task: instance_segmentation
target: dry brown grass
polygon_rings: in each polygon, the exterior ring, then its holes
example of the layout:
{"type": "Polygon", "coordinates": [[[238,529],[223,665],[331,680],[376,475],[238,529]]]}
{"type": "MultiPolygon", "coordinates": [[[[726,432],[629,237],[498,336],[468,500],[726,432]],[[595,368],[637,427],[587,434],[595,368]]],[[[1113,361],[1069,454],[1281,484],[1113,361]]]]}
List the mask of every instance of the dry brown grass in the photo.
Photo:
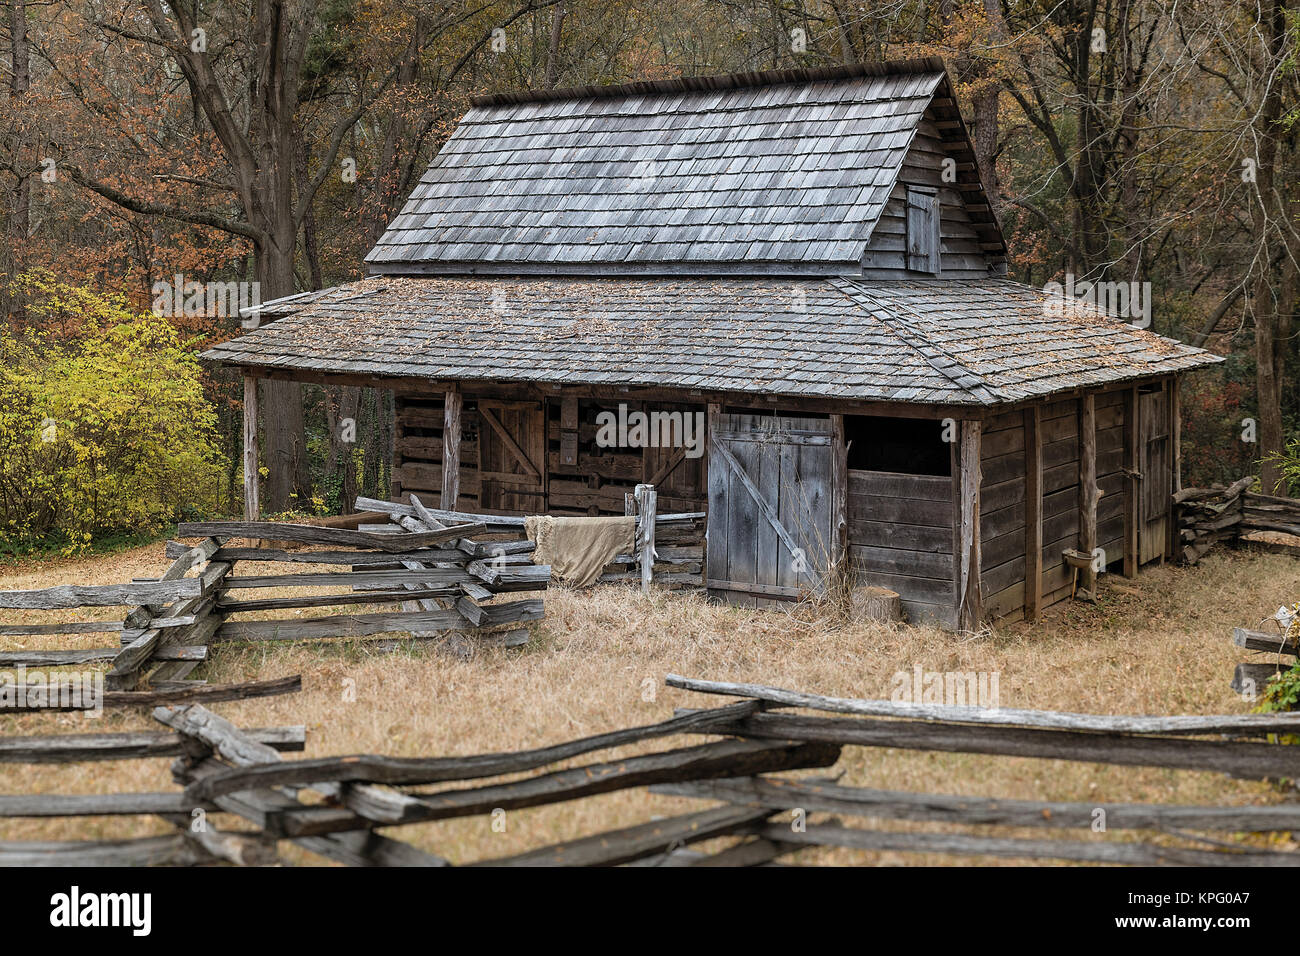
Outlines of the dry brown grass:
{"type": "MultiPolygon", "coordinates": [[[[1164,567],[1104,588],[1100,606],[1060,605],[1038,627],[1017,624],[971,640],[927,628],[838,625],[805,606],[792,614],[734,609],[668,593],[647,598],[621,587],[547,593],[547,619],[534,627],[532,642],[520,650],[485,652],[468,661],[453,660],[415,641],[383,654],[362,642],[222,647],[199,675],[216,682],[302,673],[305,691],[297,695],[213,707],[242,726],[306,723],[309,756],[362,752],[429,756],[518,749],[666,718],[676,706],[712,706],[724,701],[662,687],[664,673],[773,684],[834,695],[887,698],[896,671],[998,671],[1001,706],[1124,714],[1237,713],[1249,709],[1227,688],[1233,667],[1245,654],[1229,644],[1232,626],[1252,625],[1300,593],[1300,563],[1289,557],[1224,552],[1191,569],[1164,567]],[[348,681],[355,683],[356,703],[344,701],[348,681]]],[[[852,785],[1051,800],[1255,803],[1284,799],[1265,784],[1230,780],[1214,774],[967,755],[847,748],[835,770],[852,785]]],[[[499,856],[701,805],[632,791],[549,808],[510,812],[504,834],[480,817],[405,828],[395,835],[457,861],[499,856]]],[[[166,759],[51,767],[5,766],[5,792],[102,792],[172,788],[166,759]]],[[[24,567],[0,575],[0,588],[45,586],[62,582],[107,583],[162,570],[160,545],[102,559],[24,567]]],[[[4,839],[70,839],[162,832],[166,825],[149,819],[0,820],[4,839]]],[[[60,714],[0,716],[0,732],[8,735],[151,728],[148,714],[109,714],[97,722],[60,714]]],[[[804,850],[798,862],[968,863],[969,859],[804,850]]],[[[57,639],[59,646],[103,644],[104,635],[57,639]]],[[[9,649],[54,639],[0,639],[9,649]]],[[[318,862],[318,858],[292,853],[294,861],[318,862]]]]}

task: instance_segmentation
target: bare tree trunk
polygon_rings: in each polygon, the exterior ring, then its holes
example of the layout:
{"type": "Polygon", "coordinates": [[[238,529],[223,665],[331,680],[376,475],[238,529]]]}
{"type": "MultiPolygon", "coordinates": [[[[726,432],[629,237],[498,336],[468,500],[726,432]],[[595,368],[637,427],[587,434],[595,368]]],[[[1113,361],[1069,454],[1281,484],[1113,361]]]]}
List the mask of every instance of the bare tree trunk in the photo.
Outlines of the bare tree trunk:
{"type": "Polygon", "coordinates": [[[1282,110],[1282,80],[1279,76],[1287,29],[1285,0],[1272,0],[1263,7],[1260,24],[1267,47],[1267,55],[1261,63],[1267,88],[1254,122],[1255,141],[1259,144],[1255,188],[1251,197],[1252,231],[1258,246],[1253,265],[1256,270],[1251,306],[1255,323],[1256,377],[1259,451],[1261,458],[1261,482],[1264,493],[1275,494],[1283,478],[1279,464],[1274,458],[1284,447],[1281,401],[1284,365],[1279,333],[1283,320],[1283,304],[1291,298],[1283,289],[1274,286],[1274,271],[1270,266],[1270,237],[1278,233],[1275,220],[1287,212],[1276,208],[1275,197],[1279,126],[1282,110]]]}
{"type": "MultiPolygon", "coordinates": [[[[299,383],[264,379],[263,398],[266,461],[264,465],[268,473],[264,487],[267,510],[272,513],[288,511],[293,505],[293,495],[298,493],[300,502],[305,502],[310,494],[310,475],[305,446],[302,387],[299,383]]],[[[295,292],[293,267],[296,232],[290,219],[290,235],[257,250],[256,269],[262,297],[265,301],[295,292]]]]}
{"type": "MultiPolygon", "coordinates": [[[[11,71],[10,90],[11,97],[10,108],[19,127],[11,146],[20,168],[29,161],[25,125],[27,121],[22,104],[30,87],[30,58],[27,34],[26,0],[10,0],[11,71]]],[[[9,211],[8,233],[11,241],[5,244],[8,248],[7,262],[0,262],[0,267],[12,275],[23,271],[23,251],[30,229],[31,175],[20,171],[9,211]]],[[[3,293],[2,313],[21,312],[22,304],[11,302],[7,291],[3,293]]]]}
{"type": "Polygon", "coordinates": [[[554,89],[558,82],[559,72],[558,61],[562,38],[563,26],[566,14],[566,5],[565,0],[560,0],[553,13],[550,38],[548,47],[545,71],[545,89],[554,89]]]}

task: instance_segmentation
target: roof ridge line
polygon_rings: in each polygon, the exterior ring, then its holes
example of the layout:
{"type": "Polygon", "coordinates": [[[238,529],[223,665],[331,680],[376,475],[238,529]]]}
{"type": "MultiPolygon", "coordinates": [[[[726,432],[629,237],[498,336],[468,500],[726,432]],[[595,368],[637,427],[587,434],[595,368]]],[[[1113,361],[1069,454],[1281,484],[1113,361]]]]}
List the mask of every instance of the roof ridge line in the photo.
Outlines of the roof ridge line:
{"type": "Polygon", "coordinates": [[[868,312],[871,316],[884,324],[909,346],[915,350],[933,368],[984,405],[995,404],[1004,398],[996,390],[944,349],[929,342],[923,333],[901,316],[893,313],[871,298],[869,290],[863,288],[856,280],[841,276],[830,278],[830,283],[868,312]]]}
{"type": "Polygon", "coordinates": [[[698,75],[612,84],[592,84],[548,90],[520,90],[478,95],[469,98],[473,108],[580,99],[601,99],[640,96],[654,96],[696,92],[715,92],[736,89],[807,83],[835,82],[854,79],[925,73],[946,73],[946,64],[940,56],[923,56],[891,60],[885,59],[838,66],[791,68],[698,75]]]}

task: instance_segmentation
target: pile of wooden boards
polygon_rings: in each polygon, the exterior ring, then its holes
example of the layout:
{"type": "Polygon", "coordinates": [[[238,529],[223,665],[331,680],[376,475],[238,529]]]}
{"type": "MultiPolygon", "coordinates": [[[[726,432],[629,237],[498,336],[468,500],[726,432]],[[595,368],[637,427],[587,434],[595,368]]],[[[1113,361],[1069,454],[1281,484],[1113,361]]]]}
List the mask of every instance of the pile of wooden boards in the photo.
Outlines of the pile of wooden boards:
{"type": "Polygon", "coordinates": [[[1284,497],[1259,494],[1249,490],[1255,479],[1246,477],[1226,487],[1197,488],[1186,489],[1173,495],[1178,515],[1178,542],[1182,559],[1193,565],[1215,545],[1221,543],[1240,544],[1247,540],[1251,546],[1300,556],[1300,546],[1246,539],[1248,535],[1260,532],[1272,532],[1300,537],[1300,500],[1284,497]]]}
{"type": "Polygon", "coordinates": [[[1194,564],[1215,545],[1224,542],[1235,544],[1241,532],[1245,491],[1254,479],[1244,478],[1227,487],[1197,488],[1185,489],[1174,494],[1178,528],[1178,539],[1174,554],[1187,563],[1194,564]]]}

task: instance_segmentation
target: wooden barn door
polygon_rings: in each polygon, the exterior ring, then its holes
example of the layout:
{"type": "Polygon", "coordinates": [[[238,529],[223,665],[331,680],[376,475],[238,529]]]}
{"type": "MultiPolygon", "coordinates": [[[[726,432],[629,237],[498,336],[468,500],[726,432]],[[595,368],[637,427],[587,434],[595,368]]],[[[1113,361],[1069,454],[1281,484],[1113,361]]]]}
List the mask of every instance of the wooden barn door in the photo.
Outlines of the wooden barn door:
{"type": "Polygon", "coordinates": [[[546,511],[545,464],[546,436],[543,403],[479,400],[478,404],[481,510],[486,513],[517,514],[540,514],[546,511]]]}
{"type": "Polygon", "coordinates": [[[1167,523],[1172,492],[1172,463],[1170,443],[1168,392],[1163,390],[1140,393],[1139,398],[1139,440],[1141,487],[1139,507],[1139,563],[1145,563],[1164,557],[1168,530],[1167,523]]]}
{"type": "Polygon", "coordinates": [[[833,447],[830,420],[744,414],[719,414],[711,424],[709,436],[707,565],[706,583],[711,592],[734,603],[752,605],[774,600],[791,600],[824,587],[832,544],[832,499],[833,447]]]}

